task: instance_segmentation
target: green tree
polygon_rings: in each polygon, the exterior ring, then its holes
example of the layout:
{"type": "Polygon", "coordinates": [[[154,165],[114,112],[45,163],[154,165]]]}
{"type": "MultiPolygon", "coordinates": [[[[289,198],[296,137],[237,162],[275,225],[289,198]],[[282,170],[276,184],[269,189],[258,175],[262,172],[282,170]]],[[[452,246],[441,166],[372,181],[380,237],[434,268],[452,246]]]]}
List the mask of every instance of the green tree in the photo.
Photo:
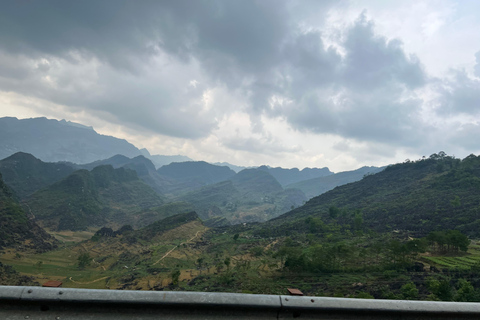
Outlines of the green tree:
{"type": "Polygon", "coordinates": [[[455,198],[454,199],[450,201],[451,205],[455,208],[459,207],[461,204],[460,198],[459,196],[455,196],[455,198]]]}
{"type": "Polygon", "coordinates": [[[264,248],[260,246],[257,246],[250,249],[250,252],[253,256],[258,257],[262,256],[264,252],[264,248]]]}
{"type": "Polygon", "coordinates": [[[324,231],[325,227],[325,225],[321,219],[319,218],[308,217],[305,221],[309,228],[309,231],[312,233],[316,233],[324,231]]]}
{"type": "Polygon", "coordinates": [[[169,276],[171,276],[173,285],[178,285],[179,279],[179,277],[181,274],[180,270],[176,269],[177,270],[172,271],[171,275],[169,276]]]}
{"type": "Polygon", "coordinates": [[[329,209],[329,214],[332,219],[336,219],[340,213],[340,209],[334,206],[331,206],[329,209]]]}
{"type": "Polygon", "coordinates": [[[480,296],[478,291],[476,291],[471,283],[464,279],[460,279],[459,282],[459,287],[455,295],[454,296],[454,301],[463,302],[476,302],[480,301],[480,296]]]}
{"type": "Polygon", "coordinates": [[[227,268],[228,271],[230,268],[231,263],[231,259],[230,257],[226,257],[224,261],[224,263],[227,268]]]}
{"type": "Polygon", "coordinates": [[[78,263],[78,267],[81,269],[83,269],[87,266],[89,266],[91,262],[91,258],[89,254],[87,253],[82,253],[77,259],[78,263]]]}
{"type": "Polygon", "coordinates": [[[413,282],[411,282],[402,286],[401,289],[403,299],[409,300],[413,300],[417,298],[418,298],[418,290],[416,286],[413,282]]]}
{"type": "Polygon", "coordinates": [[[363,221],[363,216],[361,211],[356,211],[354,215],[354,229],[357,231],[361,230],[364,220],[363,221]]]}
{"type": "Polygon", "coordinates": [[[455,251],[458,251],[458,249],[465,252],[468,250],[468,246],[469,246],[471,242],[466,235],[462,234],[460,231],[456,230],[451,230],[447,232],[446,236],[448,245],[450,246],[451,245],[455,251]]]}
{"type": "Polygon", "coordinates": [[[366,292],[359,292],[356,296],[356,298],[365,299],[375,299],[372,295],[366,292]]]}
{"type": "Polygon", "coordinates": [[[452,289],[450,284],[449,281],[445,280],[443,280],[439,282],[438,290],[436,293],[434,292],[438,297],[440,300],[445,301],[452,301],[453,297],[452,289]]]}
{"type": "Polygon", "coordinates": [[[236,241],[238,240],[239,236],[239,234],[237,233],[233,236],[233,240],[236,241]]]}

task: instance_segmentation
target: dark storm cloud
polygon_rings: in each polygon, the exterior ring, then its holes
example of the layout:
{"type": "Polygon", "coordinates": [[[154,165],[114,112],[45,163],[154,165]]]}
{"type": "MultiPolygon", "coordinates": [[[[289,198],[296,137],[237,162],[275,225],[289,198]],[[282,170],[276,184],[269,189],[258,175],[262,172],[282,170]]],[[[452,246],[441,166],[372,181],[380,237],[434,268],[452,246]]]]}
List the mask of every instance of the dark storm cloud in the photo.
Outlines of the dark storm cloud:
{"type": "Polygon", "coordinates": [[[392,84],[398,84],[409,89],[416,88],[425,84],[425,75],[419,62],[415,56],[407,57],[402,47],[402,43],[396,39],[388,41],[384,37],[376,36],[373,30],[373,22],[369,21],[362,15],[353,27],[348,31],[344,45],[346,51],[346,55],[344,68],[343,81],[350,86],[362,90],[370,90],[392,84]]]}
{"type": "MultiPolygon", "coordinates": [[[[60,60],[64,64],[77,65],[97,59],[108,65],[94,71],[98,86],[90,92],[81,84],[82,80],[67,72],[62,75],[67,82],[76,81],[67,90],[65,82],[61,82],[57,88],[45,87],[38,80],[44,75],[42,70],[31,70],[23,67],[30,63],[24,59],[15,69],[0,65],[6,79],[1,89],[12,90],[29,95],[33,95],[72,107],[77,106],[111,113],[113,118],[125,123],[135,123],[157,132],[176,136],[193,138],[207,135],[217,125],[213,119],[221,116],[223,111],[205,115],[200,114],[201,107],[191,101],[202,99],[202,92],[198,91],[194,96],[184,97],[184,88],[172,88],[151,84],[158,79],[144,76],[153,60],[164,52],[173,64],[191,64],[198,61],[203,72],[191,75],[192,79],[202,76],[201,82],[210,86],[225,84],[234,89],[248,78],[254,78],[278,63],[279,47],[288,29],[289,20],[284,5],[271,1],[144,1],[140,2],[124,1],[47,1],[29,2],[13,1],[5,4],[0,14],[0,49],[13,55],[19,54],[32,59],[47,58],[60,60]],[[29,77],[20,87],[14,80],[20,76],[29,77]]],[[[178,72],[172,71],[171,78],[181,78],[178,72]]],[[[182,70],[184,78],[188,78],[188,70],[182,70]]]]}
{"type": "Polygon", "coordinates": [[[11,52],[34,56],[46,54],[63,57],[75,61],[70,54],[71,49],[86,55],[94,55],[109,62],[118,67],[126,67],[133,68],[131,58],[136,57],[140,59],[149,54],[145,42],[155,36],[154,29],[149,24],[148,16],[152,16],[147,7],[137,6],[132,1],[70,1],[53,0],[49,1],[9,1],[2,4],[2,13],[0,21],[0,41],[2,48],[11,52]]]}
{"type": "MultiPolygon", "coordinates": [[[[384,38],[375,32],[374,23],[362,15],[352,24],[338,32],[335,45],[330,46],[323,41],[322,24],[333,2],[326,1],[196,1],[125,1],[121,0],[81,1],[6,1],[0,11],[0,90],[11,91],[64,105],[74,110],[87,110],[112,122],[167,135],[186,138],[206,137],[217,128],[219,121],[238,107],[229,105],[206,108],[202,105],[203,96],[208,89],[220,87],[243,98],[238,111],[249,113],[255,133],[264,138],[256,142],[250,137],[226,138],[220,142],[232,149],[262,152],[295,151],[271,139],[263,130],[261,117],[280,118],[300,132],[331,133],[351,139],[400,146],[417,146],[421,142],[417,137],[427,129],[421,122],[419,114],[423,102],[416,93],[430,82],[417,58],[404,52],[401,40],[384,38]],[[196,85],[188,85],[194,79],[196,85]]],[[[458,112],[475,114],[480,102],[480,82],[459,72],[451,82],[439,81],[437,87],[440,94],[437,111],[442,116],[458,112]]],[[[480,51],[476,56],[475,74],[480,77],[480,51]]]]}
{"type": "Polygon", "coordinates": [[[296,130],[322,133],[334,133],[347,137],[370,141],[388,142],[402,144],[415,142],[415,131],[418,125],[417,113],[422,103],[422,100],[409,97],[412,89],[422,87],[426,82],[426,76],[417,58],[405,54],[398,40],[388,40],[373,33],[373,24],[362,15],[346,32],[345,39],[342,44],[346,54],[343,57],[331,47],[325,47],[318,32],[297,35],[291,45],[286,45],[284,52],[285,60],[284,79],[291,79],[281,86],[280,92],[286,93],[290,103],[276,106],[270,114],[284,117],[296,130]]]}
{"type": "Polygon", "coordinates": [[[64,54],[68,57],[69,50],[78,50],[86,54],[92,54],[108,61],[116,66],[127,66],[134,68],[131,64],[155,53],[155,45],[178,57],[188,59],[199,54],[208,67],[215,67],[224,60],[226,64],[232,64],[252,72],[275,63],[281,41],[287,31],[288,21],[284,6],[273,1],[145,1],[138,2],[119,0],[85,1],[73,1],[51,0],[49,1],[8,1],[1,6],[3,14],[0,23],[0,40],[2,47],[12,52],[27,54],[47,53],[54,55],[64,54]]]}

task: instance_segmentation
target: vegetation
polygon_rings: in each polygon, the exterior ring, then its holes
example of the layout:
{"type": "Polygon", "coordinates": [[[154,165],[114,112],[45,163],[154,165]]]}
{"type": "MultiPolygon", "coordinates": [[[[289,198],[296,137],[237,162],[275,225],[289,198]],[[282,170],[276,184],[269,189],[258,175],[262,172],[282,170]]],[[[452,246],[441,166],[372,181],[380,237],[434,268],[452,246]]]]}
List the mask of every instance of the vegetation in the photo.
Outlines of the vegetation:
{"type": "Polygon", "coordinates": [[[23,199],[40,189],[44,188],[64,178],[73,172],[75,170],[68,165],[61,163],[45,163],[28,153],[18,152],[11,156],[0,161],[0,172],[2,175],[5,183],[9,185],[14,191],[19,198],[23,199]]]}
{"type": "Polygon", "coordinates": [[[259,169],[244,169],[229,180],[206,186],[180,196],[179,200],[193,204],[196,211],[202,219],[206,220],[208,225],[212,225],[207,220],[216,218],[219,216],[225,218],[231,223],[239,223],[265,221],[288,211],[293,207],[303,204],[306,199],[305,195],[298,189],[284,189],[274,177],[267,172],[259,169]]]}
{"type": "Polygon", "coordinates": [[[80,269],[84,269],[86,266],[90,265],[91,256],[87,253],[82,253],[82,255],[81,253],[77,259],[78,261],[78,266],[80,269]]]}
{"type": "Polygon", "coordinates": [[[422,237],[433,231],[456,229],[471,237],[479,237],[480,213],[480,206],[477,195],[480,189],[480,157],[472,155],[462,160],[451,157],[441,152],[426,158],[389,166],[383,171],[373,175],[366,176],[360,181],[344,185],[312,199],[303,206],[265,224],[265,231],[278,235],[290,232],[306,232],[311,227],[303,222],[309,217],[317,218],[325,223],[336,222],[340,225],[353,223],[351,218],[356,212],[361,211],[365,226],[379,232],[399,230],[408,230],[414,235],[422,237]],[[341,210],[338,218],[330,217],[329,210],[332,206],[341,210]]]}
{"type": "Polygon", "coordinates": [[[100,166],[95,168],[90,172],[86,170],[78,170],[59,182],[37,192],[27,199],[26,204],[30,210],[35,212],[36,219],[42,221],[43,225],[58,230],[84,230],[90,226],[100,226],[107,223],[122,224],[133,223],[139,218],[133,218],[133,215],[147,208],[155,207],[163,204],[161,197],[152,189],[138,179],[135,171],[122,168],[115,169],[111,166],[100,166]]]}
{"type": "MultiPolygon", "coordinates": [[[[390,166],[378,174],[365,176],[361,181],[338,187],[275,219],[262,223],[239,224],[231,226],[212,225],[202,221],[197,213],[190,210],[169,216],[173,211],[190,209],[187,203],[181,202],[147,208],[132,213],[164,218],[140,228],[134,225],[103,226],[90,239],[75,243],[64,243],[61,248],[42,253],[21,252],[11,247],[0,257],[2,263],[8,263],[24,276],[34,279],[61,279],[66,287],[160,290],[180,290],[284,294],[287,287],[297,288],[308,295],[384,299],[463,301],[480,301],[480,283],[477,278],[480,267],[480,246],[476,227],[480,170],[480,158],[471,156],[461,160],[440,153],[427,158],[390,166]]],[[[258,181],[255,170],[247,170],[229,181],[204,187],[183,197],[196,197],[196,206],[204,208],[203,214],[216,216],[215,207],[234,216],[240,208],[257,207],[261,200],[266,208],[279,203],[277,190],[284,190],[279,184],[269,183],[268,172],[259,173],[264,177],[258,181]]],[[[138,179],[128,169],[118,173],[112,167],[101,167],[93,173],[79,170],[61,182],[64,190],[89,190],[82,205],[105,203],[105,190],[138,179]]],[[[10,214],[25,222],[25,216],[10,210],[10,214]]],[[[120,203],[121,199],[110,196],[111,204],[120,203]]]]}
{"type": "Polygon", "coordinates": [[[37,225],[32,221],[30,221],[22,208],[15,198],[10,188],[3,182],[1,174],[0,175],[0,249],[7,247],[16,247],[19,251],[32,250],[39,251],[39,252],[53,249],[56,245],[56,241],[37,225]]]}
{"type": "Polygon", "coordinates": [[[294,183],[288,184],[286,188],[295,188],[301,190],[306,196],[308,200],[314,197],[324,193],[335,188],[335,187],[361,180],[364,176],[382,171],[385,168],[369,167],[363,167],[356,170],[336,173],[301,181],[294,183]]]}

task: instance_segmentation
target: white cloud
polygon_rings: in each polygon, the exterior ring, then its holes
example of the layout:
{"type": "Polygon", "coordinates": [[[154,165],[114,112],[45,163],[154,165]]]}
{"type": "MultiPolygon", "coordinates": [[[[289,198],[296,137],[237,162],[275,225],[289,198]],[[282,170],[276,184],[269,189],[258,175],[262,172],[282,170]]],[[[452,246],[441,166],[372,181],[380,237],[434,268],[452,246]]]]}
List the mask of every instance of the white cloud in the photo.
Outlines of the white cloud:
{"type": "Polygon", "coordinates": [[[480,38],[480,3],[475,1],[438,0],[425,2],[411,0],[401,1],[202,1],[126,3],[121,7],[116,1],[92,2],[30,3],[20,7],[17,1],[6,4],[0,14],[0,114],[20,117],[45,116],[93,125],[99,132],[118,136],[155,153],[168,154],[184,154],[198,160],[227,161],[242,165],[266,164],[285,167],[328,166],[337,171],[351,169],[364,165],[381,165],[443,150],[460,156],[475,147],[475,137],[470,135],[477,132],[480,97],[480,38]]]}

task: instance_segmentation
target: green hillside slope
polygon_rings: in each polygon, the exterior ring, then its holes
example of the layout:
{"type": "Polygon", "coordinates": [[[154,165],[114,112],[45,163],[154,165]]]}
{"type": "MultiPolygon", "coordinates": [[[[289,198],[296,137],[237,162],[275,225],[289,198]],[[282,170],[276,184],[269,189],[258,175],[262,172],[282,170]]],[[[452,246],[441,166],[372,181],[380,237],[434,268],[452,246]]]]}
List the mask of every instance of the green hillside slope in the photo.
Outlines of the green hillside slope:
{"type": "Polygon", "coordinates": [[[110,165],[114,168],[119,168],[121,167],[131,169],[135,171],[140,179],[160,194],[166,193],[172,184],[170,180],[163,177],[157,172],[155,166],[152,161],[143,156],[139,156],[131,158],[121,155],[116,155],[108,159],[100,160],[87,164],[74,166],[78,169],[84,169],[91,170],[97,166],[106,165],[110,165]]]}
{"type": "Polygon", "coordinates": [[[393,165],[388,167],[382,172],[365,177],[360,181],[341,186],[308,201],[305,205],[286,214],[268,223],[266,229],[275,226],[276,232],[283,232],[288,229],[300,232],[309,228],[305,220],[309,217],[317,217],[327,222],[333,219],[351,221],[354,214],[361,215],[362,221],[365,225],[378,231],[384,231],[396,229],[410,230],[422,235],[434,230],[446,230],[454,228],[473,236],[480,236],[480,199],[478,195],[480,191],[480,158],[472,155],[462,160],[452,158],[440,153],[440,156],[435,154],[427,159],[393,165]]]}
{"type": "Polygon", "coordinates": [[[133,170],[121,168],[115,169],[111,166],[100,166],[95,168],[90,172],[86,170],[80,170],[76,171],[64,179],[50,186],[35,193],[27,199],[26,204],[34,214],[36,219],[46,226],[59,230],[82,230],[89,226],[101,226],[105,224],[120,224],[131,223],[133,215],[145,209],[162,205],[164,201],[154,190],[141,181],[133,170]]]}
{"type": "Polygon", "coordinates": [[[294,188],[302,190],[305,194],[308,199],[312,198],[335,188],[335,187],[360,180],[367,174],[373,174],[383,170],[383,168],[371,167],[363,167],[356,170],[350,171],[341,172],[329,175],[307,180],[287,185],[288,188],[294,188]]]}
{"type": "Polygon", "coordinates": [[[174,196],[197,189],[203,186],[210,185],[226,180],[235,175],[235,172],[226,166],[216,166],[203,161],[188,161],[190,162],[172,163],[162,167],[157,170],[158,174],[164,179],[170,182],[169,184],[164,184],[164,193],[174,196]]]}
{"type": "MultiPolygon", "coordinates": [[[[278,181],[270,173],[257,169],[244,169],[229,180],[206,186],[181,196],[178,199],[192,204],[199,215],[202,219],[215,219],[216,223],[219,218],[224,218],[231,223],[254,222],[265,221],[281,214],[304,203],[306,199],[304,194],[299,189],[290,189],[284,190],[278,181]]],[[[210,221],[206,221],[206,225],[210,225],[210,221]]]]}
{"type": "Polygon", "coordinates": [[[5,183],[14,190],[17,195],[22,199],[38,190],[58,181],[72,173],[75,170],[66,164],[58,163],[47,163],[42,161],[27,153],[19,152],[0,161],[0,172],[2,175],[5,183]]]}
{"type": "Polygon", "coordinates": [[[49,235],[35,223],[29,219],[18,202],[15,200],[11,191],[5,184],[0,174],[0,249],[11,247],[19,250],[30,249],[39,252],[47,251],[56,247],[56,240],[49,235]]]}
{"type": "Polygon", "coordinates": [[[327,168],[305,168],[301,170],[297,168],[287,169],[279,167],[273,168],[266,166],[260,166],[258,169],[265,171],[271,174],[282,186],[286,186],[298,182],[331,175],[334,174],[327,168]]]}

